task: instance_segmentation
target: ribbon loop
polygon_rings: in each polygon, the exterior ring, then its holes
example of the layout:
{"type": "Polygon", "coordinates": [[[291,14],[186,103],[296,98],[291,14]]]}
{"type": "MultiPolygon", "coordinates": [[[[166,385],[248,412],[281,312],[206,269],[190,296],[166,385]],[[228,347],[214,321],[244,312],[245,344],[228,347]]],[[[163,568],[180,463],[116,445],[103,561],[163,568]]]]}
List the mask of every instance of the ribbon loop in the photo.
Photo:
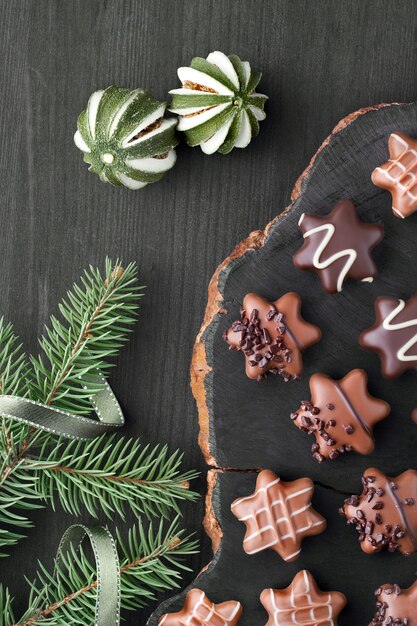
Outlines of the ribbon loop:
{"type": "Polygon", "coordinates": [[[117,551],[113,537],[105,527],[92,527],[78,524],[69,527],[61,539],[56,558],[56,569],[62,567],[65,553],[69,551],[72,544],[77,550],[87,536],[91,544],[95,558],[97,575],[97,595],[95,613],[95,626],[120,626],[120,566],[117,551]]]}
{"type": "Polygon", "coordinates": [[[124,425],[124,418],[122,410],[110,386],[104,377],[99,372],[96,376],[83,379],[99,383],[103,387],[90,398],[93,409],[98,416],[98,420],[70,413],[36,401],[12,395],[0,395],[0,415],[6,418],[16,420],[65,438],[83,440],[92,439],[106,432],[110,432],[124,425]]]}

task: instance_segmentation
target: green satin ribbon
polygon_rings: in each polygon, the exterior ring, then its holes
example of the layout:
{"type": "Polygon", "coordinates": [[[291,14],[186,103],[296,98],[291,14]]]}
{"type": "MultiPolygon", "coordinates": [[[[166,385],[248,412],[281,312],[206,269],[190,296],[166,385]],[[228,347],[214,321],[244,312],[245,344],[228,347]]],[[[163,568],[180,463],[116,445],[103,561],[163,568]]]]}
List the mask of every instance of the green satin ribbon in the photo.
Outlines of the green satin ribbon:
{"type": "Polygon", "coordinates": [[[110,432],[124,425],[124,418],[122,410],[110,386],[104,377],[100,373],[93,377],[89,378],[90,381],[99,382],[103,387],[90,399],[93,408],[99,419],[95,420],[87,417],[77,415],[28,399],[11,395],[0,395],[0,416],[19,421],[56,435],[72,439],[85,440],[94,438],[106,432],[110,432]]]}
{"type": "Polygon", "coordinates": [[[92,527],[79,524],[69,527],[62,538],[56,555],[56,568],[62,568],[65,554],[69,551],[71,544],[77,551],[83,541],[87,537],[91,544],[95,558],[97,575],[97,595],[95,613],[95,626],[119,626],[120,622],[120,566],[117,551],[113,537],[105,527],[92,527]]]}

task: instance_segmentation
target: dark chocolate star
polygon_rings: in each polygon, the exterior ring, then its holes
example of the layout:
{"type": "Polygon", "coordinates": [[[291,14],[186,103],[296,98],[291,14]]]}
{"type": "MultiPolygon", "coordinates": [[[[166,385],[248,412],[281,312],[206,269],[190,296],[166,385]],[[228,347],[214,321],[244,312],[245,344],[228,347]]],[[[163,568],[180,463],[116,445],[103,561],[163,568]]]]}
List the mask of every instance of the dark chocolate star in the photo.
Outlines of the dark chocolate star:
{"type": "Polygon", "coordinates": [[[392,211],[397,217],[405,218],[417,211],[417,141],[412,139],[399,131],[390,135],[388,143],[390,158],[387,162],[375,169],[372,173],[372,182],[377,186],[389,190],[392,196],[392,211]]]}
{"type": "Polygon", "coordinates": [[[380,297],[376,299],[375,306],[376,320],[374,326],[362,332],[360,336],[360,345],[375,351],[380,357],[383,376],[389,379],[397,378],[408,369],[417,369],[417,321],[417,294],[415,294],[406,301],[390,297],[380,297]]]}
{"type": "Polygon", "coordinates": [[[391,408],[387,402],[373,397],[369,394],[367,387],[367,376],[365,370],[356,369],[349,372],[341,381],[336,381],[326,375],[318,373],[313,375],[310,379],[311,402],[303,401],[299,410],[291,414],[291,418],[297,427],[304,432],[315,435],[316,442],[312,447],[312,453],[315,459],[320,462],[329,459],[333,460],[344,454],[353,450],[362,454],[369,454],[373,451],[375,444],[372,430],[375,425],[389,414],[391,408]]]}
{"type": "Polygon", "coordinates": [[[301,299],[297,293],[289,292],[274,302],[270,302],[255,293],[250,293],[245,296],[241,313],[241,319],[234,322],[230,328],[224,333],[224,338],[232,350],[242,351],[246,360],[246,373],[249,378],[259,380],[265,377],[267,373],[278,374],[286,381],[298,378],[303,370],[302,351],[320,340],[321,332],[319,328],[305,321],[300,315],[301,299]]]}
{"type": "Polygon", "coordinates": [[[396,584],[386,584],[381,586],[375,593],[377,600],[377,612],[369,626],[412,626],[417,623],[417,580],[410,588],[403,590],[396,584]]]}
{"type": "Polygon", "coordinates": [[[359,218],[354,205],[350,200],[341,200],[327,216],[302,214],[299,225],[304,237],[304,244],[296,253],[292,259],[296,268],[313,270],[318,274],[324,289],[329,293],[334,293],[342,291],[344,281],[348,277],[365,282],[371,282],[378,272],[371,256],[371,250],[383,239],[383,226],[365,223],[359,218]]]}

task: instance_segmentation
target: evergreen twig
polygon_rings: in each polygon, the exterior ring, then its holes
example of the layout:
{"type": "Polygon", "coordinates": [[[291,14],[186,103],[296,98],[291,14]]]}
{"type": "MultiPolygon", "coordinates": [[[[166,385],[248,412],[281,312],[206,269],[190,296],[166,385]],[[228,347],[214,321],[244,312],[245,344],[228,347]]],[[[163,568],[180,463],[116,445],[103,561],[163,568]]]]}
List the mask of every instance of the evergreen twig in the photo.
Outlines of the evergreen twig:
{"type": "MultiPolygon", "coordinates": [[[[131,529],[125,542],[117,530],[117,548],[119,556],[121,580],[121,610],[135,610],[144,606],[154,599],[158,593],[178,588],[181,580],[181,572],[190,570],[183,562],[184,557],[197,552],[197,543],[178,528],[178,520],[174,520],[166,529],[161,521],[156,530],[144,528],[140,522],[131,529]]],[[[77,551],[72,547],[62,559],[62,565],[51,572],[41,563],[35,580],[29,583],[31,590],[28,609],[17,623],[10,608],[11,601],[6,591],[0,592],[0,609],[8,616],[4,626],[67,626],[74,625],[93,626],[94,622],[97,587],[97,573],[85,551],[81,548],[77,551]]]]}
{"type": "MultiPolygon", "coordinates": [[[[88,442],[67,441],[3,416],[0,429],[0,556],[6,556],[4,551],[19,541],[31,523],[26,513],[49,502],[54,506],[57,500],[66,511],[78,514],[83,505],[95,518],[100,510],[110,517],[116,512],[123,518],[127,506],[136,515],[167,516],[170,508],[179,513],[178,501],[198,497],[188,489],[188,482],[197,475],[193,472],[180,473],[181,454],[168,454],[166,448],[142,446],[137,441],[100,437],[88,442]]],[[[85,272],[81,286],[75,285],[59,307],[64,322],[53,316],[40,341],[43,354],[26,360],[11,326],[0,320],[0,393],[28,397],[71,413],[83,415],[91,412],[91,397],[102,388],[99,383],[83,378],[98,370],[107,374],[113,358],[126,340],[129,327],[137,317],[138,299],[142,294],[142,288],[137,286],[137,272],[134,263],[122,269],[120,263],[106,260],[105,276],[92,266],[85,272]]]]}

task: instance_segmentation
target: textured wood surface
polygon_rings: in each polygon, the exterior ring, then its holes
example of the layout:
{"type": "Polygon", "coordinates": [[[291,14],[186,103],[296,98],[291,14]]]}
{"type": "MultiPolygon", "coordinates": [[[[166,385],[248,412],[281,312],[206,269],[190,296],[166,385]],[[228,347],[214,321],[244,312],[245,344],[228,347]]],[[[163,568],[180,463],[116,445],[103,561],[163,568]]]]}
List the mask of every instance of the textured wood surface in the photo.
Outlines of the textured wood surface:
{"type": "MultiPolygon", "coordinates": [[[[339,1],[161,0],[53,0],[2,0],[0,27],[0,80],[2,99],[0,114],[0,211],[2,312],[14,323],[28,350],[35,350],[38,333],[66,289],[88,263],[101,264],[106,254],[138,261],[147,291],[140,324],[111,379],[126,412],[129,434],[186,448],[186,466],[205,468],[198,447],[196,409],[189,390],[189,367],[193,342],[204,313],[207,286],[214,269],[249,232],[264,225],[287,205],[293,184],[309,158],[339,119],[357,108],[380,102],[417,100],[415,69],[417,65],[416,22],[413,0],[396,4],[386,1],[339,1]],[[264,72],[260,88],[271,97],[259,138],[246,150],[227,156],[205,156],[197,149],[180,148],[177,167],[160,183],[136,193],[104,186],[88,171],[72,141],[76,118],[92,91],[112,83],[146,87],[161,99],[177,83],[176,68],[196,55],[205,55],[214,48],[239,54],[264,72]]],[[[74,518],[48,511],[39,513],[29,538],[13,551],[13,557],[0,563],[0,577],[17,597],[16,609],[25,605],[26,588],[21,574],[32,576],[38,556],[50,562],[61,533],[74,518]]],[[[191,563],[197,572],[209,560],[210,546],[201,528],[203,502],[185,511],[187,526],[198,531],[204,549],[191,563]]],[[[146,613],[127,616],[126,624],[145,624],[146,613]]]]}

